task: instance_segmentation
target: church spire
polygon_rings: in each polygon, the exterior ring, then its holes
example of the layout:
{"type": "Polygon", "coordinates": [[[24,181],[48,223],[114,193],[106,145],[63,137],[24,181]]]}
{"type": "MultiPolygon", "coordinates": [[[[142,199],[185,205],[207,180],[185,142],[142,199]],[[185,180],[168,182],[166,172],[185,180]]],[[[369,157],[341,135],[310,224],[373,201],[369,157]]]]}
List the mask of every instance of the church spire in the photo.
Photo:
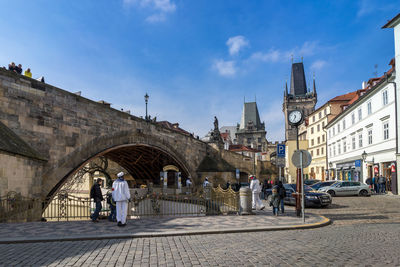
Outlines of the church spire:
{"type": "Polygon", "coordinates": [[[315,76],[315,72],[313,75],[313,95],[316,95],[317,94],[316,91],[315,76]]]}
{"type": "Polygon", "coordinates": [[[287,81],[286,81],[284,95],[286,98],[288,95],[288,90],[287,81]]]}

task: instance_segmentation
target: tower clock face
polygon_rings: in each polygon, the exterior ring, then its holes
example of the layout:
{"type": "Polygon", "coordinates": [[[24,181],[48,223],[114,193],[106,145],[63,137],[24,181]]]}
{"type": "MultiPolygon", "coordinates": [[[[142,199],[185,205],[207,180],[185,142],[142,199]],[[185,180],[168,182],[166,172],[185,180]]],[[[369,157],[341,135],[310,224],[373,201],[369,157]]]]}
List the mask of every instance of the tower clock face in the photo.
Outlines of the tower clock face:
{"type": "Polygon", "coordinates": [[[302,116],[303,118],[302,112],[299,110],[294,110],[290,112],[288,116],[289,123],[293,125],[297,125],[298,124],[302,121],[302,116]]]}

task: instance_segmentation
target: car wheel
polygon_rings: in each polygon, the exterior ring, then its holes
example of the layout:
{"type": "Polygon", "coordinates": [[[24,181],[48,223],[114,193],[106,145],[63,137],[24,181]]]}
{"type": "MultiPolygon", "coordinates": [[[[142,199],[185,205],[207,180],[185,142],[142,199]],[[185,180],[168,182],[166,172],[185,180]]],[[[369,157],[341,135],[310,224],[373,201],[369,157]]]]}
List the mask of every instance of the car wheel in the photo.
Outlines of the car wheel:
{"type": "Polygon", "coordinates": [[[330,191],[326,192],[332,196],[335,196],[335,192],[333,190],[328,190],[330,191]]]}
{"type": "Polygon", "coordinates": [[[361,190],[359,193],[360,196],[368,196],[368,194],[367,190],[361,190]]]}

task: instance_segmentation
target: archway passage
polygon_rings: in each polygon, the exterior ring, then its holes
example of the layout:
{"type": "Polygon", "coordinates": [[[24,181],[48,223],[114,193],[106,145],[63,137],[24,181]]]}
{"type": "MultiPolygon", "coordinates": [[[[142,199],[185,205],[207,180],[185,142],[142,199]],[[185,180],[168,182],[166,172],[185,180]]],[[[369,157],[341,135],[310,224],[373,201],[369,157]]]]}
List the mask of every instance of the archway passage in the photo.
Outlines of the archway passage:
{"type": "Polygon", "coordinates": [[[189,175],[187,169],[170,154],[155,147],[144,145],[132,145],[113,149],[105,153],[103,156],[115,162],[128,171],[135,179],[143,181],[149,181],[156,185],[160,185],[160,172],[162,172],[164,166],[169,165],[177,166],[181,173],[182,177],[186,177],[189,175]]]}

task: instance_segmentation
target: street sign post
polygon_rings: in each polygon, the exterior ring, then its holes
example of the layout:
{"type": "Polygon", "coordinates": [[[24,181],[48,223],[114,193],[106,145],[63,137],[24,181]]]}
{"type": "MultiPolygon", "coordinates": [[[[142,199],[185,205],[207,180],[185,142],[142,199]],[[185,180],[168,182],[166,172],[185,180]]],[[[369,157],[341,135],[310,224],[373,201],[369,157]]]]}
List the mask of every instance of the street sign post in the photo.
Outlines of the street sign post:
{"type": "Polygon", "coordinates": [[[277,157],[280,158],[285,158],[285,145],[283,144],[278,144],[277,147],[277,157]]]}
{"type": "Polygon", "coordinates": [[[295,150],[292,156],[292,163],[298,168],[305,168],[309,166],[311,162],[312,158],[310,153],[306,150],[295,150]]]}

